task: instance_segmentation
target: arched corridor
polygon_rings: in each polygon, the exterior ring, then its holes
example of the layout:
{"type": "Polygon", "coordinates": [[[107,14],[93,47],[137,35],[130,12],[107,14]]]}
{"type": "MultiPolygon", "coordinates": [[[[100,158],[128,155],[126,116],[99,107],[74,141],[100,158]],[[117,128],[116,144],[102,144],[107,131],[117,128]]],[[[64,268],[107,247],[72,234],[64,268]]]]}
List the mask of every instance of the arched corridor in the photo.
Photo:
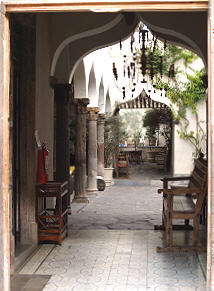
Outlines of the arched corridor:
{"type": "MultiPolygon", "coordinates": [[[[163,232],[153,231],[153,225],[161,222],[161,197],[156,194],[162,175],[147,177],[145,173],[138,168],[139,177],[128,180],[117,180],[115,184],[96,196],[90,194],[84,198],[91,203],[82,205],[73,203],[72,214],[69,218],[69,233],[62,246],[45,245],[39,246],[30,261],[25,261],[25,267],[18,273],[24,275],[47,275],[46,280],[50,279],[44,291],[91,290],[181,290],[205,290],[206,282],[197,255],[191,253],[185,254],[156,254],[155,248],[163,242],[163,232]]],[[[28,38],[23,37],[26,43],[21,43],[21,47],[28,47],[25,55],[20,57],[21,86],[23,102],[20,104],[23,111],[23,123],[21,140],[27,144],[26,155],[24,150],[21,151],[21,161],[25,162],[22,179],[25,196],[21,193],[21,201],[23,205],[21,235],[21,241],[30,245],[31,251],[37,248],[37,227],[35,204],[35,188],[36,158],[35,132],[39,131],[39,136],[49,145],[50,167],[50,179],[54,179],[57,172],[62,173],[61,168],[56,162],[61,161],[66,171],[59,180],[64,180],[69,178],[68,129],[68,103],[76,97],[77,110],[77,114],[86,124],[87,106],[91,100],[94,107],[100,106],[107,112],[112,111],[114,104],[108,87],[102,85],[99,92],[93,65],[88,79],[84,76],[79,84],[79,88],[73,88],[72,76],[77,77],[85,72],[81,60],[90,51],[126,37],[131,33],[141,18],[145,18],[150,25],[149,13],[138,13],[95,14],[91,12],[64,12],[58,6],[60,13],[37,13],[29,15],[33,23],[25,21],[27,13],[17,16],[17,20],[26,29],[28,38]],[[59,139],[55,139],[54,125],[57,119],[62,121],[58,126],[59,139]],[[104,96],[97,103],[99,94],[104,96]],[[79,25],[83,21],[83,26],[79,25]]],[[[12,188],[10,184],[11,173],[9,167],[12,157],[10,136],[13,131],[13,120],[8,124],[9,113],[14,106],[9,89],[10,79],[9,73],[15,66],[15,55],[9,58],[9,14],[16,11],[11,8],[10,12],[1,15],[1,20],[5,25],[4,37],[0,45],[4,53],[1,57],[2,89],[2,102],[4,106],[0,106],[0,114],[3,118],[0,123],[1,134],[3,142],[0,150],[2,165],[0,171],[5,183],[0,186],[3,194],[0,200],[0,208],[4,209],[1,215],[3,223],[0,229],[1,259],[1,274],[0,287],[4,286],[6,291],[10,288],[10,275],[14,269],[15,236],[12,230],[12,216],[10,206],[12,188]]],[[[171,41],[173,32],[179,30],[174,39],[197,51],[206,58],[206,34],[202,33],[198,44],[188,41],[184,36],[185,32],[179,33],[180,23],[175,21],[172,28],[164,23],[159,36],[167,36],[171,41]]],[[[187,35],[195,30],[191,37],[195,41],[200,28],[206,31],[207,15],[203,10],[199,16],[204,25],[194,21],[194,12],[190,9],[192,27],[186,26],[187,35]]],[[[81,154],[78,161],[84,161],[84,169],[80,168],[82,175],[83,194],[85,194],[86,166],[85,160],[81,154]]],[[[84,138],[81,132],[79,138],[82,151],[83,140],[85,145],[86,137],[84,125],[84,138]]],[[[100,117],[97,110],[90,120],[94,122],[100,117]]],[[[162,15],[158,14],[158,20],[167,16],[164,11],[162,15]]],[[[93,182],[96,181],[96,172],[94,171],[93,182]]],[[[186,16],[184,25],[190,20],[186,16]]],[[[186,235],[181,235],[181,239],[187,239],[186,235]]],[[[154,30],[157,26],[154,20],[154,30]]],[[[17,288],[12,281],[12,287],[17,288]]],[[[6,10],[11,7],[8,3],[6,10]]],[[[207,237],[212,238],[211,232],[207,237]]],[[[213,202],[209,199],[209,206],[213,202]]],[[[211,259],[212,252],[208,252],[211,259]]],[[[211,251],[211,242],[208,247],[211,251]]],[[[33,6],[27,11],[31,12],[33,6]]],[[[33,288],[29,285],[25,287],[33,288]]]]}

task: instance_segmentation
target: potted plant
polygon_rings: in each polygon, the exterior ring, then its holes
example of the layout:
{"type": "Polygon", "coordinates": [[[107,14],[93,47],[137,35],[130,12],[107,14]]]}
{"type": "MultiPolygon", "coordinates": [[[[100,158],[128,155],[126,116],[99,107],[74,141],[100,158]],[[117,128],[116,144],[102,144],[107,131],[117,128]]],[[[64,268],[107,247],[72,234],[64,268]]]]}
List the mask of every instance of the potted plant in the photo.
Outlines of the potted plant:
{"type": "Polygon", "coordinates": [[[146,136],[149,142],[149,146],[154,146],[156,142],[156,132],[158,132],[159,128],[159,112],[155,110],[148,110],[143,117],[143,126],[146,127],[146,132],[145,136],[146,136]]]}
{"type": "Polygon", "coordinates": [[[106,186],[112,185],[112,181],[113,167],[114,160],[119,151],[119,145],[123,138],[124,134],[123,125],[120,117],[117,113],[117,115],[111,115],[107,116],[105,121],[104,138],[104,166],[105,164],[104,173],[104,179],[106,183],[106,186]]]}
{"type": "MultiPolygon", "coordinates": [[[[166,147],[169,151],[170,137],[170,129],[169,127],[171,119],[171,114],[161,109],[153,109],[147,111],[143,118],[143,126],[146,127],[146,136],[149,142],[149,146],[155,146],[156,144],[159,145],[159,138],[160,134],[164,137],[165,141],[166,147]],[[157,138],[157,143],[156,140],[156,136],[157,138]]],[[[146,152],[148,161],[153,162],[155,162],[155,154],[158,152],[152,151],[152,147],[146,152]]]]}

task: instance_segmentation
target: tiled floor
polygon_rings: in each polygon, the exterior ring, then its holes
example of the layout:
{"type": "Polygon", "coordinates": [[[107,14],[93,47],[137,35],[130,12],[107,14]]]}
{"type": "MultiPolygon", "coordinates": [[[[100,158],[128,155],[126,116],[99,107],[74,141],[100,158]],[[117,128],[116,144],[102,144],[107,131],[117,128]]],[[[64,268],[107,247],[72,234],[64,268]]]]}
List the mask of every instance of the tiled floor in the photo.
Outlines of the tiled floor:
{"type": "MultiPolygon", "coordinates": [[[[149,178],[140,167],[138,171],[139,175],[132,176],[130,180],[117,180],[114,186],[109,187],[106,191],[100,192],[98,196],[91,196],[89,205],[72,204],[72,214],[70,218],[70,224],[69,235],[63,242],[62,246],[43,245],[19,273],[23,274],[52,275],[43,291],[91,291],[126,290],[130,291],[165,290],[172,291],[176,290],[185,291],[206,290],[206,282],[201,267],[205,261],[206,255],[201,255],[199,264],[198,255],[192,252],[186,253],[156,253],[156,247],[164,245],[164,231],[153,231],[153,225],[161,223],[161,209],[162,201],[161,197],[155,193],[160,184],[158,179],[164,175],[157,171],[155,175],[149,178]]],[[[191,243],[192,235],[190,231],[186,232],[177,231],[174,236],[174,240],[178,243],[185,241],[191,243]]]]}
{"type": "Polygon", "coordinates": [[[31,275],[27,275],[15,274],[17,275],[13,277],[11,281],[11,291],[42,291],[51,276],[49,275],[34,275],[36,274],[31,275]]]}

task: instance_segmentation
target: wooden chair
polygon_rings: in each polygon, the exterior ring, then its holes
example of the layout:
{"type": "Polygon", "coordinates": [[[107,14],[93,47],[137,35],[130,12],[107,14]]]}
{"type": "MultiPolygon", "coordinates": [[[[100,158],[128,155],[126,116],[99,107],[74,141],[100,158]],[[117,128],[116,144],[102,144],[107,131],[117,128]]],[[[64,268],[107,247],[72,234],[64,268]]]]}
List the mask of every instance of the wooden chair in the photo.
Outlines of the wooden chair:
{"type": "Polygon", "coordinates": [[[122,168],[126,168],[126,175],[127,179],[129,175],[128,167],[129,169],[128,153],[119,153],[116,157],[116,178],[119,178],[119,169],[122,168]]]}
{"type": "Polygon", "coordinates": [[[204,249],[198,245],[199,237],[199,230],[200,216],[203,205],[203,202],[207,192],[207,161],[201,158],[195,160],[194,169],[190,177],[174,177],[168,178],[166,177],[162,179],[163,183],[163,189],[158,189],[158,193],[163,193],[163,203],[162,222],[165,229],[166,235],[166,247],[157,247],[157,252],[182,251],[204,251],[204,249]],[[173,221],[177,219],[184,219],[185,222],[183,230],[187,226],[190,219],[194,220],[193,221],[193,246],[173,246],[172,241],[173,221]],[[169,187],[168,183],[172,181],[181,181],[183,180],[189,180],[188,186],[184,187],[180,186],[174,187],[169,187]]]}

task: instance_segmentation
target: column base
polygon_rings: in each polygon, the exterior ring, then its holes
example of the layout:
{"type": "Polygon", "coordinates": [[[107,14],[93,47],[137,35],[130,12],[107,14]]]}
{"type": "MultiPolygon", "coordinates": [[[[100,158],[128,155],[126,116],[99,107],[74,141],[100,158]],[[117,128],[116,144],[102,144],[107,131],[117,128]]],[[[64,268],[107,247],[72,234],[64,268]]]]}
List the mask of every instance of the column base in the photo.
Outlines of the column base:
{"type": "Polygon", "coordinates": [[[91,195],[90,194],[98,195],[98,189],[87,189],[87,194],[91,195]]]}
{"type": "Polygon", "coordinates": [[[89,200],[87,196],[77,196],[76,198],[75,196],[72,202],[77,203],[89,203],[89,200]]]}

